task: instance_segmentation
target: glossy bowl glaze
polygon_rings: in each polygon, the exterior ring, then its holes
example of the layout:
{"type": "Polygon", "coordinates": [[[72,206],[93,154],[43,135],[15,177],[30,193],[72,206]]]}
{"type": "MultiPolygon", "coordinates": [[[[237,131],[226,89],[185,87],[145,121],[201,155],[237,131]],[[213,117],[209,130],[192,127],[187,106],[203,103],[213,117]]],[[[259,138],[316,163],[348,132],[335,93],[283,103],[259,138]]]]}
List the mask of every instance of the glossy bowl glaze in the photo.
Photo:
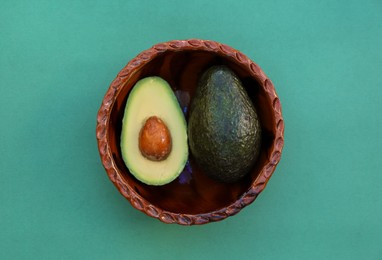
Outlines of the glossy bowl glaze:
{"type": "Polygon", "coordinates": [[[124,197],[128,199],[135,208],[165,223],[175,223],[183,225],[203,224],[224,219],[237,213],[244,207],[253,202],[266,185],[280,159],[284,141],[284,122],[282,118],[280,102],[271,81],[264,73],[261,68],[242,53],[226,45],[213,41],[194,39],[188,40],[178,40],[157,44],[140,54],[129,62],[118,74],[108,89],[98,113],[97,118],[96,134],[100,156],[105,169],[110,179],[124,197]],[[262,143],[259,159],[249,174],[239,182],[232,184],[219,183],[208,177],[198,168],[190,154],[189,160],[180,176],[172,182],[163,186],[151,186],[141,183],[132,176],[125,165],[121,155],[120,144],[121,126],[126,101],[131,89],[139,79],[149,76],[160,76],[168,82],[178,97],[187,121],[188,115],[187,110],[201,74],[211,65],[227,65],[238,75],[252,100],[257,110],[262,129],[262,143]]]}

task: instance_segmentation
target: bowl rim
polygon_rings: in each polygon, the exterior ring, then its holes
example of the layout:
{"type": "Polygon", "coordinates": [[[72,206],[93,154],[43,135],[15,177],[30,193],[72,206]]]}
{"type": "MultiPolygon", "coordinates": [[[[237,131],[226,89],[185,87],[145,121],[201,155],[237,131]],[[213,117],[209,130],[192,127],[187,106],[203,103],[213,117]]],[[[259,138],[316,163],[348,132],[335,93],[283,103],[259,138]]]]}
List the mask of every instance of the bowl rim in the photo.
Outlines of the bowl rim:
{"type": "Polygon", "coordinates": [[[284,144],[284,121],[282,116],[281,105],[273,84],[258,65],[241,52],[225,44],[210,40],[192,39],[185,40],[173,40],[156,44],[150,48],[139,53],[136,57],[129,61],[125,67],[118,73],[116,77],[111,83],[104,97],[97,115],[96,135],[100,157],[108,176],[119,191],[132,205],[135,208],[154,218],[156,218],[165,223],[174,223],[182,225],[199,225],[222,220],[238,213],[242,209],[253,202],[266,186],[275,169],[281,158],[282,151],[284,144]],[[141,68],[148,62],[167,51],[182,51],[185,50],[192,50],[213,52],[219,55],[224,56],[243,66],[247,67],[248,72],[257,80],[260,86],[264,91],[273,109],[272,114],[274,115],[275,135],[270,154],[265,164],[254,181],[246,192],[242,194],[240,198],[230,205],[211,212],[198,214],[188,214],[176,213],[164,210],[152,204],[140,195],[131,187],[126,182],[119,171],[113,158],[110,146],[108,140],[108,126],[112,109],[117,96],[124,85],[131,77],[134,71],[141,68]]]}

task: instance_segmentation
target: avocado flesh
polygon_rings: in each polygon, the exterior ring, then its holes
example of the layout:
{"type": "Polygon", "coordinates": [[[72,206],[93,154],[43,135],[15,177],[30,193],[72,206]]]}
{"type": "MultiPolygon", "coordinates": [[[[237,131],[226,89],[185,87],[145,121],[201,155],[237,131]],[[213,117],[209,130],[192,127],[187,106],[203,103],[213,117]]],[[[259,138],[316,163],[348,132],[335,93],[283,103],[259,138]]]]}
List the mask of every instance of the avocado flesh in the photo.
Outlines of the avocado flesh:
{"type": "Polygon", "coordinates": [[[248,173],[258,157],[261,141],[261,129],[256,110],[242,84],[236,75],[228,68],[224,66],[214,66],[207,70],[202,76],[198,86],[190,108],[188,127],[188,132],[190,149],[196,161],[206,174],[215,179],[222,182],[231,183],[239,180],[248,173]]]}
{"type": "Polygon", "coordinates": [[[153,185],[163,185],[169,183],[179,176],[185,166],[188,156],[187,131],[186,121],[182,111],[172,89],[166,81],[159,77],[148,77],[138,81],[131,91],[128,98],[126,105],[122,124],[121,141],[121,150],[123,159],[128,169],[137,179],[146,184],[153,185]],[[162,120],[166,125],[171,134],[172,142],[172,150],[166,159],[161,161],[153,161],[144,157],[139,148],[139,135],[140,131],[147,119],[152,116],[156,116],[162,120]]]}

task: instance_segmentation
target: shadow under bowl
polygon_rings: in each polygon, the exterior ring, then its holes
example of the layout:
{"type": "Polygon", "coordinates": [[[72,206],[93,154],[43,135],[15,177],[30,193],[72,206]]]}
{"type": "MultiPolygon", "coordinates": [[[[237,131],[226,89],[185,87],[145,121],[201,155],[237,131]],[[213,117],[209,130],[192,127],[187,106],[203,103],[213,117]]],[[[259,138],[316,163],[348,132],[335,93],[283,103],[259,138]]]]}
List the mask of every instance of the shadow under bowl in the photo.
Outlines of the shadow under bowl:
{"type": "Polygon", "coordinates": [[[265,187],[280,159],[284,141],[284,122],[282,118],[280,102],[271,81],[264,73],[261,68],[242,53],[226,45],[217,42],[197,39],[178,40],[157,44],[151,48],[141,53],[127,64],[119,73],[108,89],[98,113],[96,132],[100,156],[103,164],[110,179],[115,185],[123,196],[127,198],[135,208],[166,223],[175,223],[184,225],[203,224],[224,219],[237,213],[244,207],[253,202],[257,196],[265,187]],[[152,186],[144,184],[134,178],[126,167],[122,158],[120,146],[120,138],[125,105],[130,91],[137,81],[147,76],[159,76],[168,82],[178,97],[187,121],[188,117],[188,107],[202,73],[213,65],[226,65],[238,75],[257,110],[262,130],[262,142],[259,158],[249,174],[238,182],[229,184],[221,183],[209,178],[203,172],[194,161],[191,152],[188,161],[181,175],[171,183],[161,186],[152,186]]]}

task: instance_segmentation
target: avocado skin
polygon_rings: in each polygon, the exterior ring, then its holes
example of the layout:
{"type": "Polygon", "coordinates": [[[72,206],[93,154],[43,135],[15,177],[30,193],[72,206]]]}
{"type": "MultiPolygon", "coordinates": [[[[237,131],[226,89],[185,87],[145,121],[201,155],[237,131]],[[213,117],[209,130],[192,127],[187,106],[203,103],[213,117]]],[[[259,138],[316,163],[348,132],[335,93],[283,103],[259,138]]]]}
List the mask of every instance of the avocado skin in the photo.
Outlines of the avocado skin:
{"type": "Polygon", "coordinates": [[[189,138],[189,147],[197,163],[204,171],[207,175],[216,180],[227,183],[236,182],[245,176],[249,171],[255,162],[259,153],[261,141],[261,129],[260,124],[256,110],[242,84],[238,78],[230,69],[225,66],[213,66],[202,75],[190,107],[188,132],[189,138]]]}

